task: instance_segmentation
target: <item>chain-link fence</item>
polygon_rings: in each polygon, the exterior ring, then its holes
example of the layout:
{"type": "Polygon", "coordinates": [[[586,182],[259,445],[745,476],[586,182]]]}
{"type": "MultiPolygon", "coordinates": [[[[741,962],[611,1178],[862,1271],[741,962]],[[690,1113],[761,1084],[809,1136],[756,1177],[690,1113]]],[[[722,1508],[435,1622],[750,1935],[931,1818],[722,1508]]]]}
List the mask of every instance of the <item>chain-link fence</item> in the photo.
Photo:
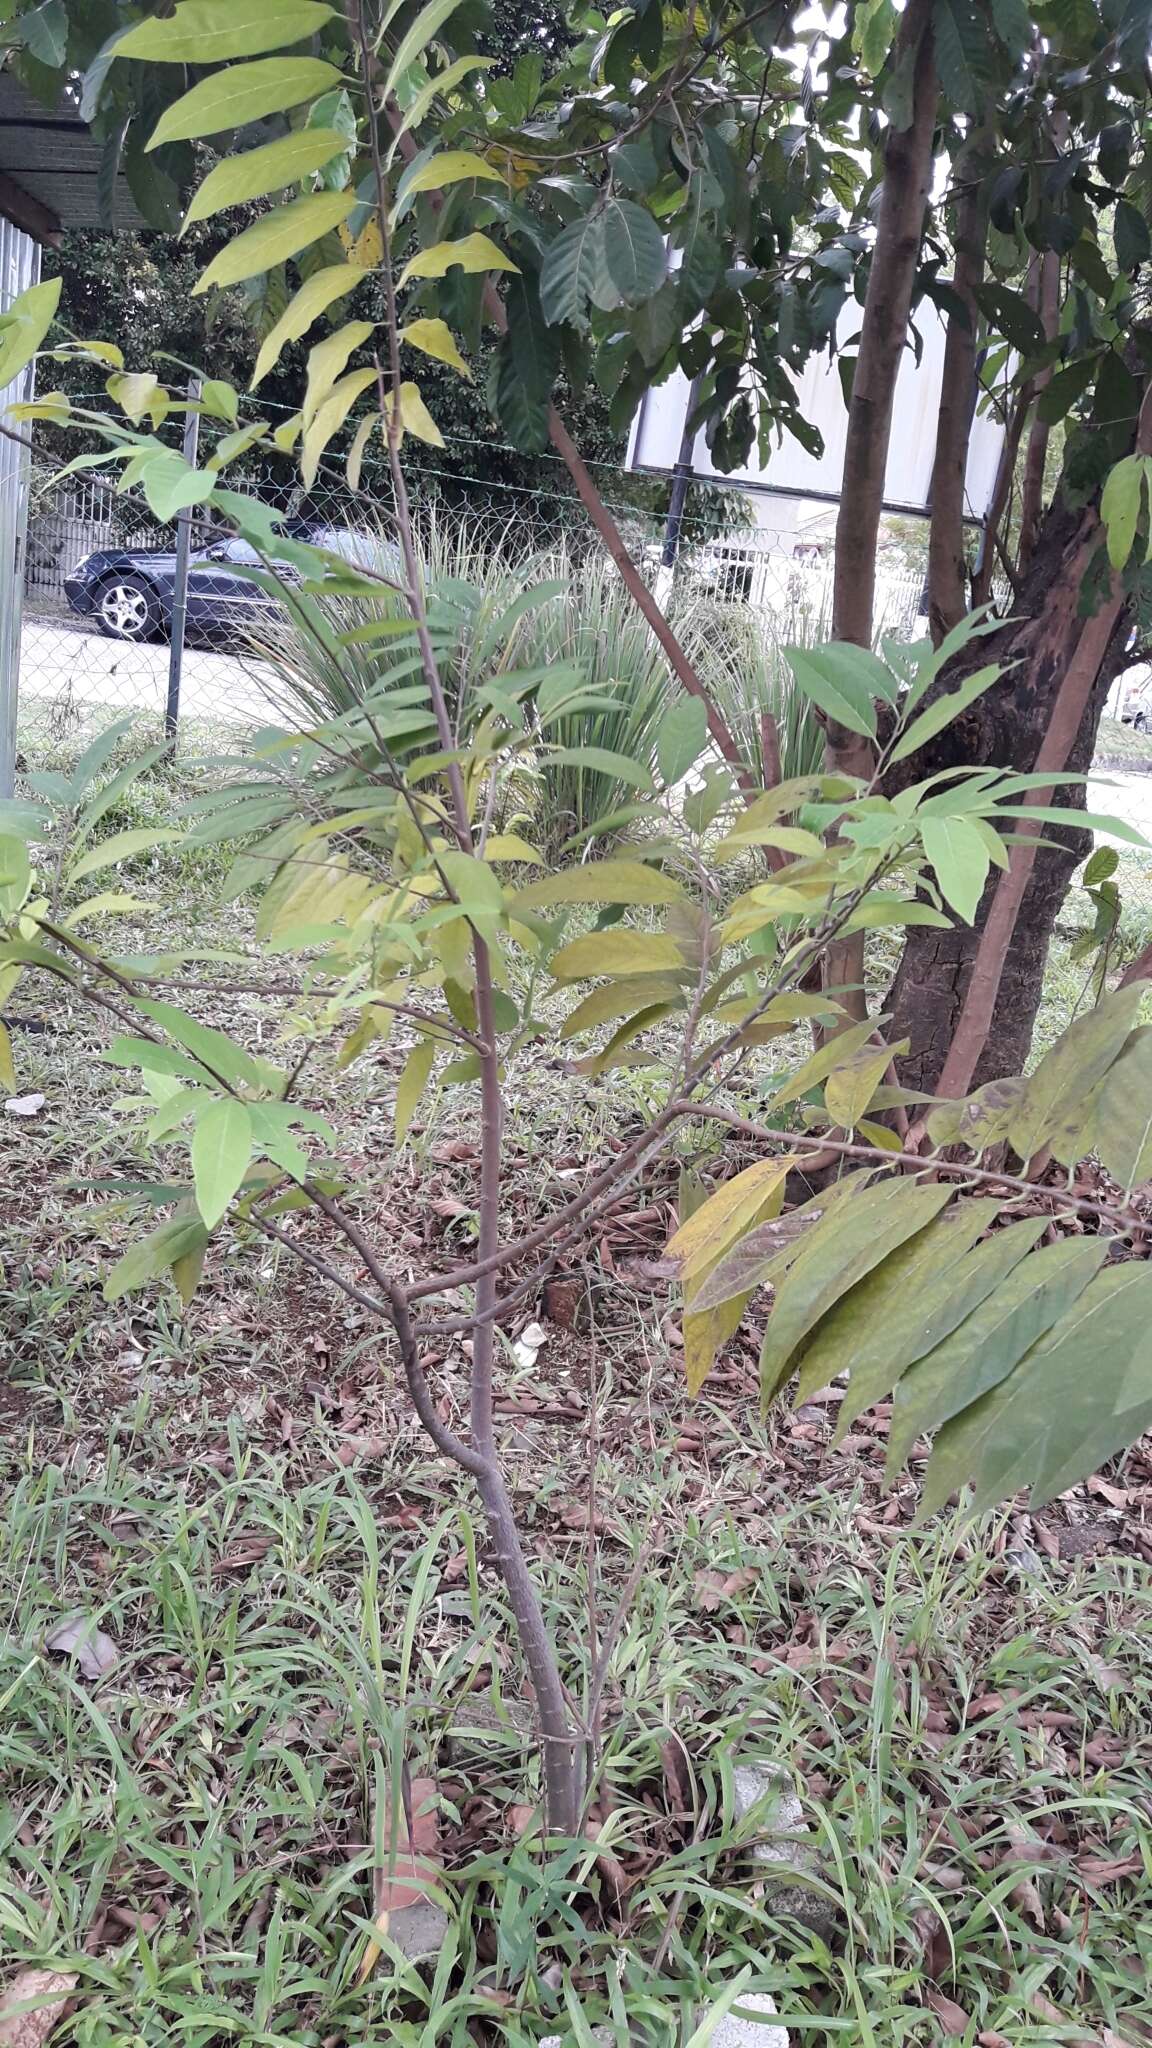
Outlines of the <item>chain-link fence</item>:
{"type": "MultiPolygon", "coordinates": [[[[74,750],[111,720],[134,713],[143,728],[164,731],[166,710],[176,715],[168,730],[185,753],[228,751],[248,731],[276,720],[284,700],[267,656],[267,615],[243,569],[254,560],[250,549],[198,518],[193,522],[186,643],[174,666],[169,632],[176,567],[176,527],[156,524],[137,499],[117,495],[114,480],[95,473],[57,483],[46,468],[34,475],[25,564],[18,731],[20,757],[28,766],[74,750]]],[[[772,500],[770,516],[778,521],[717,533],[717,522],[690,515],[684,522],[674,574],[661,568],[663,523],[627,505],[618,508],[630,551],[653,586],[761,616],[778,643],[798,639],[808,644],[830,633],[833,507],[799,510],[772,500]]],[[[470,494],[456,477],[451,504],[437,498],[436,472],[413,469],[413,491],[418,517],[439,524],[441,551],[451,557],[445,533],[468,533],[468,574],[483,570],[485,533],[504,558],[521,551],[527,573],[555,508],[542,501],[572,502],[560,491],[523,492],[539,506],[486,495],[480,477],[470,494]]],[[[385,525],[368,503],[334,481],[285,504],[282,479],[248,486],[289,513],[295,531],[362,561],[366,545],[388,547],[385,525]]],[[[923,603],[915,541],[881,565],[875,616],[886,632],[913,638],[923,603]]]]}

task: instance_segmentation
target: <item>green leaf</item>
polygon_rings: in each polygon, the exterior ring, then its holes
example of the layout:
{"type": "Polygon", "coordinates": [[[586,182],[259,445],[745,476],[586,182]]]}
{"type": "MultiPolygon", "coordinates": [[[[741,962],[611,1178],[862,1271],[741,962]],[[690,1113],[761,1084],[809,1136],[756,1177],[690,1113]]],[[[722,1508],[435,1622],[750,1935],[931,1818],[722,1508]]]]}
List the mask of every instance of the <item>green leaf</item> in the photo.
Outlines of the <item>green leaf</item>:
{"type": "Polygon", "coordinates": [[[936,63],[946,99],[955,107],[970,114],[979,113],[993,79],[994,49],[984,19],[963,0],[936,0],[933,16],[936,63]]]}
{"type": "Polygon", "coordinates": [[[1134,454],[1117,463],[1109,473],[1101,498],[1101,516],[1106,527],[1108,556],[1113,570],[1124,568],[1130,556],[1140,515],[1146,464],[1144,457],[1134,454]]]}
{"type": "Polygon", "coordinates": [[[875,1021],[869,1019],[852,1026],[827,1042],[810,1056],[769,1099],[766,1108],[778,1108],[792,1101],[798,1100],[823,1081],[837,1068],[850,1062],[872,1037],[876,1029],[875,1021]]]}
{"type": "Polygon", "coordinates": [[[105,1301],[113,1302],[134,1291],[203,1248],[207,1241],[205,1226],[198,1217],[184,1217],[169,1221],[159,1229],[131,1247],[109,1272],[103,1288],[105,1301]]]}
{"type": "Polygon", "coordinates": [[[586,862],[527,884],[508,898],[509,912],[561,903],[589,903],[635,905],[672,903],[683,899],[684,891],[673,878],[642,862],[623,859],[610,859],[599,862],[586,862]]]}
{"type": "Polygon", "coordinates": [[[186,835],[178,828],[149,826],[129,829],[110,836],[81,856],[68,872],[67,879],[70,885],[87,875],[154,849],[159,845],[178,841],[186,835]]]}
{"type": "Polygon", "coordinates": [[[573,941],[558,950],[550,961],[550,973],[559,981],[649,974],[687,967],[685,957],[674,940],[662,934],[649,934],[630,931],[603,930],[573,941]]]}
{"type": "Polygon", "coordinates": [[[343,83],[341,73],[333,64],[310,57],[274,57],[232,66],[201,80],[163,113],[146,146],[151,151],[170,141],[202,139],[284,111],[343,83]]]}
{"type": "Polygon", "coordinates": [[[314,173],[348,149],[345,138],[332,130],[308,127],[245,153],[224,158],[207,174],[188,205],[181,233],[195,221],[209,218],[226,209],[281,190],[314,173]]]}
{"type": "Polygon", "coordinates": [[[571,222],[549,243],[540,272],[540,300],[545,319],[550,325],[567,324],[582,332],[588,328],[588,304],[607,275],[604,254],[604,217],[602,208],[571,222]]]}
{"type": "Polygon", "coordinates": [[[140,483],[150,509],[159,520],[166,522],[175,517],[178,512],[192,505],[205,502],[212,494],[217,479],[212,472],[196,470],[175,450],[162,452],[141,471],[140,483]]]}
{"type": "Polygon", "coordinates": [[[1152,1179],[1152,1035],[1145,1031],[1137,1033],[1108,1071],[1092,1119],[1092,1145],[1109,1174],[1128,1192],[1152,1179]]]}
{"type": "Polygon", "coordinates": [[[989,849],[981,833],[967,820],[947,817],[922,817],[920,831],[925,854],[934,871],[939,888],[946,901],[966,923],[973,923],[987,879],[990,862],[989,849]]]}
{"type": "MultiPolygon", "coordinates": [[[[854,1129],[867,1111],[873,1096],[899,1047],[876,1049],[865,1048],[853,1058],[835,1069],[825,1084],[825,1106],[834,1123],[848,1130],[854,1129]]],[[[908,1042],[903,1040],[905,1050],[908,1042]]]]}
{"type": "Polygon", "coordinates": [[[270,211],[240,233],[221,250],[193,285],[193,296],[202,295],[213,287],[222,289],[268,270],[320,239],[348,217],[356,204],[355,192],[323,192],[300,198],[270,211]]]}
{"type": "Polygon", "coordinates": [[[469,916],[499,917],[505,906],[504,892],[497,876],[486,862],[462,851],[450,850],[438,855],[438,863],[459,901],[463,912],[469,916]]]}
{"type": "Polygon", "coordinates": [[[1114,219],[1114,238],[1117,261],[1122,272],[1131,273],[1152,256],[1152,234],[1144,214],[1127,199],[1120,199],[1117,204],[1114,219]]]}
{"type": "Polygon", "coordinates": [[[897,1178],[867,1189],[841,1214],[838,1209],[831,1224],[826,1216],[805,1237],[800,1252],[777,1287],[761,1353],[761,1399],[766,1406],[795,1364],[802,1362],[803,1346],[824,1315],[891,1253],[931,1222],[954,1194],[953,1188],[940,1185],[921,1186],[913,1180],[897,1178]]]}
{"type": "Polygon", "coordinates": [[[9,385],[32,360],[49,330],[55,317],[62,289],[62,279],[58,277],[30,287],[18,295],[0,318],[0,390],[9,385]]]}
{"type": "MultiPolygon", "coordinates": [[[[40,0],[40,4],[34,6],[19,18],[13,40],[22,39],[31,56],[40,64],[52,70],[58,70],[65,62],[68,40],[68,19],[64,0],[40,0]]],[[[5,19],[11,15],[12,10],[10,5],[5,11],[5,19]]]]}
{"type": "Polygon", "coordinates": [[[616,1017],[623,1016],[656,1001],[685,1005],[682,978],[672,974],[641,974],[634,977],[626,976],[605,983],[586,995],[561,1025],[561,1038],[567,1040],[616,1017]]]}
{"type": "Polygon", "coordinates": [[[191,1154],[197,1206],[208,1230],[212,1230],[222,1218],[242,1183],[251,1160],[253,1135],[251,1119],[247,1106],[232,1097],[210,1100],[197,1116],[191,1146],[191,1154]]]}
{"type": "Polygon", "coordinates": [[[967,1263],[982,1272],[1001,1266],[1000,1282],[945,1340],[910,1369],[897,1383],[886,1468],[889,1481],[899,1469],[916,1438],[936,1430],[1007,1376],[1030,1349],[1077,1300],[1108,1254],[1106,1239],[1068,1240],[1032,1251],[1026,1237],[1034,1218],[993,1236],[967,1263]],[[1011,1256],[1022,1242],[1028,1256],[1011,1256]],[[1002,1266],[1011,1259],[1011,1269],[1004,1275],[1002,1266]],[[1001,1247],[1001,1237],[1014,1241],[1001,1247]]]}
{"type": "Polygon", "coordinates": [[[490,68],[497,62],[497,58],[477,55],[466,55],[456,59],[441,71],[433,74],[407,104],[401,122],[394,131],[385,164],[390,166],[405,134],[421,125],[434,100],[451,94],[464,78],[476,70],[490,68]]]}
{"type": "Polygon", "coordinates": [[[396,1146],[401,1147],[404,1143],[413,1117],[434,1065],[437,1049],[436,1043],[430,1039],[422,1039],[417,1042],[408,1055],[397,1083],[394,1113],[396,1146]]]}
{"type": "Polygon", "coordinates": [[[911,755],[974,703],[1005,672],[1000,665],[989,665],[966,677],[957,689],[938,698],[914,719],[891,752],[889,759],[893,764],[911,755]]]}
{"type": "Polygon", "coordinates": [[[557,747],[550,750],[549,757],[553,762],[572,765],[602,774],[636,789],[651,791],[653,787],[651,774],[645,766],[626,756],[601,746],[586,745],[569,747],[557,747]]]}
{"type": "Polygon", "coordinates": [[[312,489],[324,451],[343,425],[359,397],[378,382],[378,374],[373,364],[349,373],[336,383],[304,434],[300,462],[301,477],[306,489],[312,489]]]}
{"type": "Polygon", "coordinates": [[[278,49],[312,36],[333,16],[334,9],[315,0],[183,0],[168,18],[147,18],[128,30],[116,47],[116,57],[205,66],[278,49]]]}
{"type": "Polygon", "coordinates": [[[252,385],[253,390],[276,364],[285,346],[302,337],[324,311],[363,281],[363,274],[349,264],[343,263],[326,267],[309,278],[295,295],[264,341],[258,354],[252,385]]]}
{"type": "Polygon", "coordinates": [[[1149,1401],[1137,1406],[1131,1374],[1137,1360],[1145,1385],[1152,1360],[1152,1270],[1142,1261],[1116,1263],[1092,1279],[1072,1308],[1025,1357],[1010,1376],[939,1430],[926,1480],[922,1513],[931,1512],[968,1479],[976,1486],[970,1512],[977,1513],[1031,1482],[1033,1505],[1039,1505],[1095,1471],[1115,1451],[1136,1440],[1147,1425],[1149,1401]]]}
{"type": "Polygon", "coordinates": [[[417,253],[405,266],[398,280],[398,289],[413,279],[443,278],[452,267],[460,267],[469,275],[493,271],[516,272],[519,268],[486,234],[474,232],[457,240],[444,241],[417,253]]]}
{"type": "MultiPolygon", "coordinates": [[[[799,1404],[846,1372],[851,1374],[839,1415],[836,1436],[841,1439],[854,1420],[890,1393],[908,1367],[942,1341],[999,1281],[1000,1273],[968,1277],[967,1255],[978,1237],[994,1223],[1002,1205],[993,1199],[956,1202],[851,1290],[822,1320],[804,1355],[797,1395],[799,1404]]],[[[1033,1219],[1030,1243],[1047,1227],[1044,1219],[1033,1219]]]]}
{"type": "Polygon", "coordinates": [[[407,211],[410,201],[420,193],[441,190],[450,185],[467,180],[504,182],[503,174],[473,150],[441,150],[430,157],[414,163],[406,169],[398,183],[393,218],[399,221],[407,211]]]}
{"type": "Polygon", "coordinates": [[[212,1073],[219,1076],[226,1082],[265,1091],[279,1083],[279,1071],[248,1053],[220,1030],[202,1024],[189,1016],[177,1005],[166,1001],[138,1000],[137,1007],[152,1021],[159,1025],[212,1073]]]}
{"type": "Polygon", "coordinates": [[[717,1306],[736,1295],[747,1295],[769,1282],[775,1287],[799,1257],[809,1234],[841,1206],[862,1196],[873,1180],[875,1168],[849,1174],[809,1201],[776,1221],[756,1226],[718,1263],[693,1296],[698,1309],[717,1306]]]}
{"type": "Polygon", "coordinates": [[[672,702],[661,718],[656,734],[656,755],[661,778],[666,788],[671,788],[680,782],[704,752],[708,739],[707,710],[702,699],[682,693],[672,702]]]}
{"type": "Polygon", "coordinates": [[[1096,375],[1098,364],[1097,358],[1091,357],[1071,364],[1057,372],[1042,391],[1037,404],[1037,416],[1043,424],[1055,425],[1065,418],[1072,407],[1092,383],[1096,375]]]}
{"type": "Polygon", "coordinates": [[[1074,1165],[1085,1151],[1083,1127],[1085,1100],[1122,1053],[1141,1007],[1143,986],[1135,984],[1107,995],[1091,1012],[1073,1022],[1046,1054],[1025,1085],[1023,1095],[1010,1117],[1008,1129],[1012,1147],[1025,1162],[1045,1146],[1065,1165],[1074,1165]]]}
{"type": "Polygon", "coordinates": [[[877,728],[873,698],[877,693],[889,698],[893,680],[882,663],[867,650],[842,642],[815,649],[784,646],[782,652],[793,672],[797,688],[835,722],[860,735],[875,739],[877,728]],[[878,690],[878,671],[885,679],[885,688],[878,690]]]}
{"type": "Polygon", "coordinates": [[[381,94],[381,104],[386,104],[401,82],[405,74],[425,52],[443,25],[460,4],[460,0],[428,0],[428,4],[419,13],[401,38],[394,54],[381,94]]]}
{"type": "MultiPolygon", "coordinates": [[[[652,296],[664,279],[666,260],[663,235],[652,215],[635,201],[613,199],[603,211],[601,250],[606,271],[619,301],[628,306],[638,305],[652,296]]],[[[592,291],[597,303],[604,302],[592,291]]]]}
{"type": "Polygon", "coordinates": [[[0,837],[0,918],[10,920],[21,911],[30,891],[31,883],[31,867],[28,849],[24,842],[13,835],[6,834],[0,837]]]}

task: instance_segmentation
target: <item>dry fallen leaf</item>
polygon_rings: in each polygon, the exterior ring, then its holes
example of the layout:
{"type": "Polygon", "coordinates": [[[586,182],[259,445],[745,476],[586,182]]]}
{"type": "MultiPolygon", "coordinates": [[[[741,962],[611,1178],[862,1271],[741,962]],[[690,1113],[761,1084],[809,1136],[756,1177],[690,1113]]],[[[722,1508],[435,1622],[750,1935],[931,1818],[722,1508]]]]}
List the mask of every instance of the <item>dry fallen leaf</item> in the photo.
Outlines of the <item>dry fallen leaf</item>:
{"type": "Polygon", "coordinates": [[[40,2048],[62,2015],[70,1993],[77,1982],[77,1974],[42,1970],[26,1970],[19,1973],[0,1998],[0,2048],[40,2048]],[[17,2010],[34,2003],[35,2010],[17,2010]]]}
{"type": "Polygon", "coordinates": [[[1105,1884],[1122,1878],[1139,1874],[1143,1868],[1143,1857],[1139,1851],[1120,1858],[1111,1858],[1089,1855],[1080,1857],[1077,1862],[1078,1872],[1090,1883],[1105,1884]]]}
{"type": "Polygon", "coordinates": [[[946,2036],[960,2038],[966,2034],[970,2022],[968,2014],[953,2000],[943,1993],[933,1988],[928,1988],[925,1995],[928,2005],[940,2020],[946,2036]]]}
{"type": "Polygon", "coordinates": [[[1004,2034],[991,2030],[984,2030],[977,2035],[978,2048],[1013,2048],[1013,2043],[1004,2034]]]}
{"type": "MultiPolygon", "coordinates": [[[[375,1928],[382,1937],[387,1934],[392,1915],[428,1896],[436,1883],[442,1864],[438,1818],[434,1803],[437,1792],[435,1779],[414,1777],[406,1787],[408,1798],[402,1801],[395,1829],[395,1853],[387,1865],[375,1872],[375,1928]]],[[[380,1943],[373,1939],[368,1944],[358,1972],[357,1983],[363,1983],[373,1970],[381,1952],[380,1943]]]]}
{"type": "Polygon", "coordinates": [[[75,1656],[84,1677],[90,1680],[97,1680],[113,1668],[120,1658],[118,1648],[109,1636],[98,1628],[93,1618],[78,1612],[64,1618],[45,1638],[46,1648],[53,1653],[75,1656]]]}

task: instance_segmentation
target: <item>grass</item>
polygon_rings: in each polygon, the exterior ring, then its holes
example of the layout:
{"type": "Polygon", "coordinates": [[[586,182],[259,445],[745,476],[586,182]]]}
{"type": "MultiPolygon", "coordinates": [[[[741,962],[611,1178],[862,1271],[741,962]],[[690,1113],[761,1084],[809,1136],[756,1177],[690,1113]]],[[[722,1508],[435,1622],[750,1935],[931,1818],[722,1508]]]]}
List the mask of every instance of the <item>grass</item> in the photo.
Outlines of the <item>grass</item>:
{"type": "Polygon", "coordinates": [[[1095,760],[1096,768],[1118,766],[1140,770],[1152,764],[1152,734],[1146,730],[1138,732],[1121,721],[1105,717],[1101,720],[1097,741],[1095,760]]]}
{"type": "MultiPolygon", "coordinates": [[[[538,1787],[534,1751],[514,1730],[522,1691],[501,1590],[468,1489],[429,1452],[371,1324],[269,1249],[224,1233],[189,1313],[162,1289],[108,1306],[98,1279],[135,1229],[91,1185],[139,1167],[98,1022],[51,1010],[60,1031],[16,1034],[22,1084],[49,1098],[41,1119],[1,1123],[0,1438],[0,1983],[35,1965],[77,1973],[77,1998],[52,2044],[296,2048],[374,2041],[520,2048],[554,2031],[581,2045],[599,2022],[675,2048],[737,1980],[772,1994],[795,2043],[933,2044],[952,2026],[967,2043],[1147,2048],[1152,1801],[1149,1459],[1145,1449],[1032,1521],[1016,1512],[967,1528],[951,1514],[918,1531],[913,1478],[882,1496],[883,1411],[829,1456],[830,1403],[758,1422],[752,1330],[695,1405],[683,1396],[676,1307],[656,1274],[676,1173],[654,1174],[608,1222],[591,1261],[591,1327],[550,1331],[534,1366],[504,1365],[500,1424],[513,1485],[574,1700],[586,1698],[590,1641],[620,1620],[605,1699],[597,1842],[550,1851],[517,1831],[538,1787]],[[391,1948],[358,1984],[404,1769],[437,1776],[449,1934],[436,1965],[421,1972],[391,1948]],[[780,1913],[749,1859],[757,1819],[736,1820],[731,1763],[739,1749],[790,1771],[822,1859],[816,1890],[837,1912],[824,1935],[780,1913]],[[45,1648],[54,1624],[80,1611],[115,1641],[119,1661],[98,1681],[45,1648]]],[[[469,1091],[448,1095],[401,1156],[390,1143],[394,1049],[339,1076],[323,1058],[309,1068],[309,1105],[340,1116],[364,1221],[412,1261],[433,1265],[474,1232],[475,1162],[469,1091]]],[[[643,1069],[560,1092],[546,1046],[518,1053],[507,1072],[512,1198],[531,1215],[640,1113],[643,1069]]],[[[133,944],[237,938],[211,907],[217,871],[160,846],[133,879],[161,899],[133,944]]],[[[187,788],[172,772],[139,785],[106,830],[160,822],[187,788]]],[[[267,1021],[252,998],[204,998],[204,1013],[269,1051],[267,1021]]],[[[465,1359],[449,1347],[434,1369],[450,1406],[465,1359]]],[[[1120,881],[1137,920],[1142,869],[1126,854],[1120,881]]]]}

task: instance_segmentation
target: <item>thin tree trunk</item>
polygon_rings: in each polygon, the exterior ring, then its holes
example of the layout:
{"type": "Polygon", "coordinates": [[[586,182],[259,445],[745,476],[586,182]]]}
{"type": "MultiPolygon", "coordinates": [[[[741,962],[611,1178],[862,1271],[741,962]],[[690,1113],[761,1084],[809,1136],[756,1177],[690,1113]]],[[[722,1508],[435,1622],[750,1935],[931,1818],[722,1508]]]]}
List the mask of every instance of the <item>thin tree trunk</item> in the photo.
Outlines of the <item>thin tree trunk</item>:
{"type": "MultiPolygon", "coordinates": [[[[1024,574],[1034,554],[1042,516],[1044,493],[1044,476],[1050,436],[1050,427],[1037,416],[1033,420],[1027,445],[1021,496],[1021,523],[1017,559],[1018,572],[1024,574]]],[[[1061,267],[1059,255],[1052,250],[1044,254],[1041,268],[1039,312],[1047,341],[1056,335],[1060,309],[1061,267]]],[[[1032,395],[1038,400],[1053,375],[1049,366],[1039,372],[1033,381],[1032,395]]]]}
{"type": "MultiPolygon", "coordinates": [[[[896,382],[907,332],[931,178],[938,89],[931,22],[931,0],[910,0],[901,21],[896,51],[915,50],[912,115],[908,129],[891,129],[886,143],[880,207],[850,404],[835,549],[832,631],[835,639],[871,646],[878,542],[896,382]]],[[[863,985],[863,937],[858,935],[830,947],[825,962],[825,986],[836,987],[848,1019],[867,1016],[863,985]]],[[[826,729],[825,759],[828,770],[868,779],[876,763],[869,741],[831,720],[826,729]]]]}
{"type": "Polygon", "coordinates": [[[967,182],[957,205],[952,288],[964,309],[951,311],[948,317],[935,454],[931,481],[928,585],[930,626],[936,646],[968,610],[967,573],[964,543],[965,479],[976,396],[976,364],[978,313],[975,296],[985,271],[986,209],[974,159],[976,142],[965,151],[962,169],[967,182]]]}

